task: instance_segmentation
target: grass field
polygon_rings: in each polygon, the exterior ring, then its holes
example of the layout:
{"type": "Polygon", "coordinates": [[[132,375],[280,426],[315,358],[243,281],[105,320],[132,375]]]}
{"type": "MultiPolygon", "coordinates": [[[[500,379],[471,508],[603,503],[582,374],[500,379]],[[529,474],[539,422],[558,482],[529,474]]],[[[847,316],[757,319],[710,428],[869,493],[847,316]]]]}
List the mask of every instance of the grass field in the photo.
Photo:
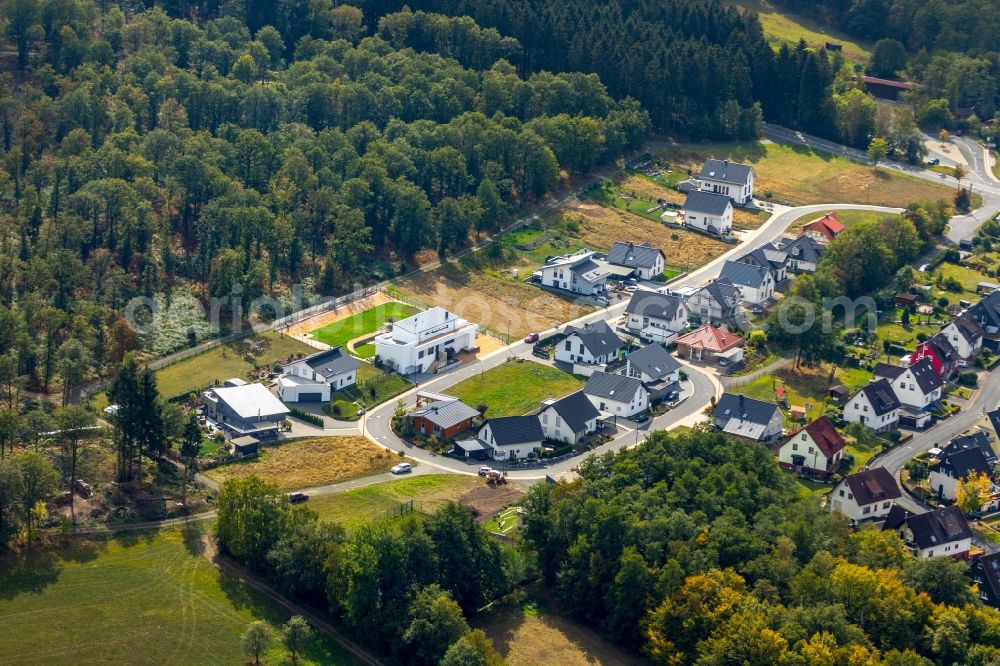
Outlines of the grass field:
{"type": "Polygon", "coordinates": [[[540,407],[541,401],[547,398],[559,398],[583,387],[584,381],[580,378],[547,365],[531,362],[507,362],[464,380],[446,389],[447,393],[460,398],[467,404],[474,406],[485,403],[488,407],[487,418],[524,414],[540,407]]]}
{"type": "Polygon", "coordinates": [[[910,203],[953,199],[954,188],[882,169],[878,170],[825,152],[806,147],[773,143],[746,142],[717,144],[678,144],[660,152],[667,162],[683,164],[686,168],[699,169],[707,156],[752,164],[756,173],[755,194],[793,205],[803,205],[830,202],[855,203],[901,207],[910,203]]]}
{"type": "Polygon", "coordinates": [[[330,405],[326,412],[335,418],[342,420],[359,420],[357,401],[361,401],[368,408],[374,407],[403,393],[412,388],[413,384],[398,374],[386,374],[369,363],[362,363],[357,372],[357,385],[332,393],[330,405]]]}
{"type": "MultiPolygon", "coordinates": [[[[252,620],[263,619],[277,629],[290,615],[285,609],[236,578],[217,569],[204,554],[203,526],[193,525],[183,530],[125,534],[118,538],[63,548],[56,552],[38,552],[0,557],[0,614],[4,619],[4,631],[0,633],[0,654],[6,663],[60,665],[111,663],[126,664],[242,664],[247,660],[239,648],[240,635],[252,620]]],[[[303,663],[347,665],[359,664],[338,644],[320,635],[311,640],[303,663]]],[[[266,664],[283,664],[288,656],[277,642],[267,655],[266,664]]]]}
{"type": "Polygon", "coordinates": [[[308,503],[309,508],[317,512],[323,520],[339,523],[349,529],[377,519],[398,508],[400,504],[413,499],[416,511],[430,513],[446,502],[457,500],[470,490],[483,483],[479,477],[453,474],[435,474],[409,477],[334,494],[324,495],[312,498],[308,503]]]}
{"type": "Polygon", "coordinates": [[[837,368],[835,378],[830,382],[831,365],[827,364],[818,364],[812,367],[802,367],[795,369],[790,366],[780,368],[773,373],[758,378],[746,384],[730,388],[732,392],[760,400],[776,402],[776,387],[784,387],[789,405],[796,406],[810,405],[811,409],[807,410],[807,418],[810,422],[822,415],[824,408],[824,397],[829,386],[843,383],[852,393],[869,382],[871,374],[865,370],[852,368],[837,368]]]}
{"type": "Polygon", "coordinates": [[[390,320],[397,321],[408,317],[418,312],[417,308],[401,303],[394,302],[381,304],[349,317],[335,321],[310,333],[312,338],[334,347],[344,345],[351,340],[375,332],[390,320]]]}
{"type": "Polygon", "coordinates": [[[360,436],[340,436],[303,439],[274,446],[262,447],[260,455],[255,459],[245,462],[236,462],[216,467],[205,472],[206,476],[220,482],[230,478],[255,475],[267,481],[276,483],[282,491],[298,490],[385,472],[399,461],[399,457],[360,436]]]}
{"type": "Polygon", "coordinates": [[[769,0],[736,0],[735,5],[756,12],[760,18],[767,41],[775,48],[784,43],[794,46],[803,38],[811,49],[821,49],[827,42],[837,42],[843,45],[842,53],[847,60],[866,65],[871,55],[868,45],[853,39],[807,18],[794,15],[778,8],[769,0]]]}
{"type": "MultiPolygon", "coordinates": [[[[881,213],[873,211],[853,210],[844,210],[830,209],[843,224],[846,228],[850,228],[862,222],[877,221],[889,217],[898,217],[898,215],[887,213],[881,213]]],[[[789,227],[787,233],[790,235],[798,235],[807,222],[808,223],[823,216],[822,214],[810,213],[795,220],[789,227]]]]}
{"type": "MultiPolygon", "coordinates": [[[[243,341],[236,341],[168,366],[156,372],[157,385],[161,396],[168,399],[177,397],[215,385],[232,377],[245,378],[254,366],[242,355],[243,341]]],[[[275,363],[284,362],[294,355],[307,355],[317,350],[299,341],[275,332],[268,332],[252,338],[265,341],[268,347],[255,359],[258,366],[265,366],[275,363]]]]}

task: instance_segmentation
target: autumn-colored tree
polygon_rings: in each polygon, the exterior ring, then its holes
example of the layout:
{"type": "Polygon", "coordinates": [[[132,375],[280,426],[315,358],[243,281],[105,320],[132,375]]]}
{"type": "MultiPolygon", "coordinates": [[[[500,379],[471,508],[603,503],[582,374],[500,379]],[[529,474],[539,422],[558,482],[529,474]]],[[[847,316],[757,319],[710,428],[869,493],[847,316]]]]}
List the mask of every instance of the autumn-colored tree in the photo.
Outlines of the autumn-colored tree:
{"type": "Polygon", "coordinates": [[[956,505],[967,515],[975,513],[981,510],[983,505],[989,498],[991,485],[991,480],[986,474],[974,472],[958,482],[956,492],[956,505]]]}

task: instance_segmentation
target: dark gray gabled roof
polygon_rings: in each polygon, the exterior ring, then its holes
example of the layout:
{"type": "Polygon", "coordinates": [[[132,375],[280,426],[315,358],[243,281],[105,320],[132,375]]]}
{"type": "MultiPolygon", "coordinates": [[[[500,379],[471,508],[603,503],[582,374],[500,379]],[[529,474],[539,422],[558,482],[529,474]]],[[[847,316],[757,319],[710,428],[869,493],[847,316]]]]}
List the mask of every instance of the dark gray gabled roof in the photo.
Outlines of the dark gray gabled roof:
{"type": "Polygon", "coordinates": [[[959,436],[951,440],[947,445],[943,447],[943,457],[959,451],[971,448],[977,448],[981,451],[988,462],[995,462],[998,458],[996,453],[993,449],[989,435],[984,430],[980,430],[971,434],[959,436]]]}
{"type": "Polygon", "coordinates": [[[677,317],[677,311],[683,307],[683,297],[671,294],[665,294],[653,291],[640,290],[633,293],[631,298],[626,307],[626,313],[659,319],[671,320],[677,317]]]}
{"type": "Polygon", "coordinates": [[[611,249],[608,253],[606,259],[611,264],[636,268],[652,268],[655,264],[658,257],[665,257],[664,253],[658,248],[652,247],[647,241],[637,246],[631,242],[615,242],[611,249]]]}
{"type": "Polygon", "coordinates": [[[738,305],[740,298],[740,292],[738,287],[727,280],[716,279],[702,287],[722,308],[733,308],[738,305]]]}
{"type": "Polygon", "coordinates": [[[346,353],[342,347],[336,347],[331,349],[307,356],[299,361],[304,363],[318,374],[327,379],[360,368],[360,362],[346,353]]]}
{"type": "Polygon", "coordinates": [[[995,291],[985,296],[979,301],[971,306],[966,313],[983,326],[1000,327],[1000,291],[995,291]]]}
{"type": "Polygon", "coordinates": [[[982,555],[974,559],[971,563],[969,573],[970,577],[974,577],[977,572],[981,571],[986,583],[992,592],[994,598],[1000,597],[1000,552],[982,555]]]}
{"type": "Polygon", "coordinates": [[[987,413],[994,430],[994,433],[1000,438],[1000,407],[987,413]]]}
{"type": "Polygon", "coordinates": [[[711,413],[717,426],[724,427],[725,423],[734,418],[749,422],[758,425],[764,425],[769,424],[776,412],[781,412],[777,404],[751,398],[738,394],[726,392],[722,396],[711,413]]]}
{"type": "Polygon", "coordinates": [[[929,394],[943,385],[942,379],[934,369],[931,359],[924,357],[915,363],[909,368],[922,392],[925,395],[929,394]]]}
{"type": "Polygon", "coordinates": [[[714,216],[720,216],[724,214],[727,208],[731,206],[731,199],[726,196],[698,190],[693,190],[688,193],[683,207],[686,212],[691,213],[702,213],[714,216]]]}
{"type": "Polygon", "coordinates": [[[907,371],[907,367],[888,364],[880,362],[876,364],[873,373],[874,379],[886,378],[891,382],[907,371]]]}
{"type": "Polygon", "coordinates": [[[456,398],[448,400],[439,400],[423,406],[412,413],[413,417],[420,416],[441,428],[449,428],[478,416],[479,412],[456,398]]]}
{"type": "Polygon", "coordinates": [[[596,356],[616,352],[623,344],[622,340],[616,335],[603,319],[579,328],[572,326],[567,326],[564,332],[566,337],[576,335],[590,353],[596,356]]]}
{"type": "Polygon", "coordinates": [[[862,506],[880,501],[897,499],[902,495],[898,485],[892,474],[882,467],[876,467],[845,476],[844,480],[849,487],[858,505],[862,506]]]}
{"type": "Polygon", "coordinates": [[[771,243],[766,243],[757,247],[738,258],[737,261],[753,265],[757,265],[772,270],[779,270],[787,264],[788,254],[784,250],[780,250],[771,243]]]}
{"type": "Polygon", "coordinates": [[[818,263],[823,250],[823,246],[815,241],[811,236],[802,235],[785,245],[784,249],[789,259],[810,263],[818,263]]]}
{"type": "MultiPolygon", "coordinates": [[[[978,321],[967,312],[959,316],[952,322],[961,336],[969,343],[973,344],[982,337],[984,332],[982,327],[978,321]]],[[[946,323],[944,327],[949,326],[946,323]]]]}
{"type": "Polygon", "coordinates": [[[593,373],[587,382],[583,390],[585,394],[623,402],[630,402],[639,390],[645,390],[640,380],[630,377],[598,371],[593,373]]]}
{"type": "Polygon", "coordinates": [[[547,407],[553,409],[573,432],[585,431],[587,422],[600,416],[599,412],[582,390],[573,393],[553,403],[547,407]]]}
{"type": "Polygon", "coordinates": [[[762,267],[730,260],[726,260],[724,263],[719,275],[719,280],[724,280],[738,286],[742,286],[757,289],[761,287],[766,281],[767,277],[770,273],[768,269],[762,267]]]}
{"type": "Polygon", "coordinates": [[[661,344],[653,343],[628,354],[627,359],[635,369],[652,378],[653,381],[657,381],[678,370],[681,366],[678,360],[671,355],[661,344]]]}
{"type": "Polygon", "coordinates": [[[980,448],[974,446],[967,448],[959,449],[947,454],[938,466],[937,471],[954,479],[966,479],[972,474],[983,474],[990,478],[992,472],[991,467],[986,457],[980,448]]]}
{"type": "Polygon", "coordinates": [[[914,542],[922,549],[931,548],[965,539],[971,538],[972,534],[968,524],[958,507],[952,506],[917,515],[910,515],[905,521],[913,535],[914,542]]]}
{"type": "Polygon", "coordinates": [[[882,378],[872,382],[859,391],[866,397],[875,415],[881,416],[900,408],[901,404],[896,396],[894,391],[891,385],[887,379],[882,378]]]}
{"type": "Polygon", "coordinates": [[[730,162],[726,160],[707,159],[704,164],[698,178],[704,179],[708,179],[740,185],[745,185],[753,171],[752,167],[743,164],[730,162]]]}
{"type": "Polygon", "coordinates": [[[544,440],[544,436],[539,419],[537,415],[528,416],[512,416],[489,419],[487,423],[490,427],[494,441],[499,446],[538,442],[544,440]]]}

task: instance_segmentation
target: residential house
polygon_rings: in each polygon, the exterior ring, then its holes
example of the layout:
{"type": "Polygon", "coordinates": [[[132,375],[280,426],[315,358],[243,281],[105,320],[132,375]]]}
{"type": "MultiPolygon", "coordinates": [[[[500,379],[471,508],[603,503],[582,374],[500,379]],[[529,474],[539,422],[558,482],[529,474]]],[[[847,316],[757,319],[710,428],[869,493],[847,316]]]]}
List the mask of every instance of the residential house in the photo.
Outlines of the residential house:
{"type": "Polygon", "coordinates": [[[687,193],[684,205],[684,222],[685,226],[703,231],[718,236],[727,236],[732,233],[733,217],[733,209],[732,202],[728,197],[703,191],[694,190],[687,193]]]}
{"type": "MultiPolygon", "coordinates": [[[[528,457],[530,453],[539,453],[545,436],[538,415],[500,417],[490,419],[479,428],[476,440],[489,448],[491,457],[495,460],[508,460],[528,457]]],[[[463,444],[457,441],[456,446],[463,444]]]]}
{"type": "Polygon", "coordinates": [[[742,299],[740,289],[727,281],[721,280],[713,280],[690,293],[685,301],[689,319],[695,319],[699,323],[705,323],[716,325],[733,321],[737,318],[739,304],[742,299]]]}
{"type": "Polygon", "coordinates": [[[586,384],[583,391],[594,406],[602,413],[628,418],[645,411],[649,405],[649,392],[638,378],[603,372],[596,372],[591,375],[586,384]]]}
{"type": "Polygon", "coordinates": [[[891,530],[897,533],[917,559],[926,559],[937,556],[948,556],[963,560],[969,557],[972,535],[970,527],[959,509],[954,506],[938,509],[922,514],[913,514],[898,506],[894,506],[890,511],[883,525],[883,530],[891,530]]]}
{"type": "Polygon", "coordinates": [[[583,391],[578,391],[558,400],[549,400],[543,403],[542,408],[538,416],[545,439],[559,441],[573,445],[579,444],[584,437],[595,432],[598,427],[600,413],[583,391]]]}
{"type": "Polygon", "coordinates": [[[950,379],[957,371],[960,359],[957,351],[945,335],[939,332],[927,340],[918,344],[915,351],[910,358],[911,365],[918,363],[922,358],[929,358],[935,371],[944,380],[950,379]]]}
{"type": "Polygon", "coordinates": [[[968,309],[966,314],[978,322],[983,329],[983,345],[995,352],[1000,351],[1000,291],[995,291],[988,294],[968,309]]]}
{"type": "Polygon", "coordinates": [[[827,497],[827,510],[840,513],[848,517],[852,525],[856,525],[864,521],[880,519],[888,515],[894,503],[901,495],[899,485],[891,473],[883,467],[876,467],[848,475],[836,484],[827,497]]]}
{"type": "Polygon", "coordinates": [[[631,242],[615,242],[605,259],[609,264],[632,269],[634,277],[645,280],[653,280],[663,274],[665,262],[665,255],[661,249],[652,247],[647,241],[637,245],[631,242]]]}
{"type": "Polygon", "coordinates": [[[742,301],[754,306],[764,306],[773,296],[776,285],[771,270],[761,267],[726,259],[720,272],[718,279],[734,285],[740,288],[742,301]]]}
{"type": "Polygon", "coordinates": [[[925,357],[907,367],[878,363],[874,369],[874,379],[886,379],[891,385],[901,405],[917,410],[928,410],[942,397],[943,381],[934,368],[930,359],[925,357]]]}
{"type": "Polygon", "coordinates": [[[374,341],[376,357],[383,363],[404,374],[433,372],[448,363],[457,354],[475,349],[478,326],[440,307],[434,307],[394,323],[389,331],[376,336],[374,341]]]}
{"type": "Polygon", "coordinates": [[[206,417],[216,423],[232,437],[252,436],[260,440],[277,438],[280,424],[290,413],[289,409],[263,385],[258,383],[249,384],[240,380],[230,380],[226,386],[210,388],[203,393],[206,417]]]}
{"type": "Polygon", "coordinates": [[[950,500],[955,500],[960,483],[968,479],[972,475],[978,476],[982,474],[988,477],[992,477],[992,467],[981,449],[976,446],[953,447],[949,445],[935,459],[937,464],[932,464],[929,480],[930,488],[944,498],[950,500]]]}
{"type": "Polygon", "coordinates": [[[801,235],[784,246],[783,250],[787,253],[788,261],[788,270],[799,273],[815,273],[818,267],[824,247],[811,236],[801,235]]]}
{"type": "Polygon", "coordinates": [[[629,353],[625,358],[625,365],[616,372],[618,374],[639,379],[649,392],[650,399],[653,403],[665,397],[670,391],[679,390],[677,383],[680,377],[681,365],[663,346],[657,343],[653,343],[629,353]]]}
{"type": "Polygon", "coordinates": [[[535,274],[543,286],[568,291],[572,293],[590,296],[602,294],[605,290],[607,280],[611,274],[605,265],[599,259],[599,255],[591,250],[583,249],[573,254],[556,257],[547,261],[535,274]]]}
{"type": "Polygon", "coordinates": [[[449,440],[472,427],[474,419],[479,415],[478,411],[457,398],[449,396],[440,396],[440,398],[420,405],[411,413],[414,432],[443,440],[449,440]]]}
{"type": "Polygon", "coordinates": [[[646,342],[671,343],[680,331],[685,330],[687,323],[687,314],[683,297],[674,294],[640,290],[633,293],[625,310],[626,316],[626,327],[629,332],[646,342]]]}
{"type": "Polygon", "coordinates": [[[983,345],[984,331],[982,325],[972,316],[967,311],[942,327],[940,333],[947,338],[961,358],[969,359],[978,355],[983,345]]]}
{"type": "Polygon", "coordinates": [[[707,159],[704,164],[698,176],[697,183],[698,190],[728,197],[738,205],[752,204],[755,180],[755,172],[751,166],[737,163],[732,163],[727,160],[707,159]]]}
{"type": "Polygon", "coordinates": [[[604,365],[614,360],[617,356],[624,343],[603,319],[580,327],[569,325],[564,330],[564,338],[555,346],[555,359],[561,362],[580,365],[604,365]]]}
{"type": "Polygon", "coordinates": [[[783,415],[777,404],[758,400],[741,395],[727,392],[722,395],[712,412],[711,419],[714,426],[726,434],[742,438],[752,442],[768,442],[782,435],[783,415]]]}
{"type": "Polygon", "coordinates": [[[967,575],[976,586],[979,598],[987,606],[1000,610],[1000,552],[996,553],[986,554],[972,558],[967,575]]]}
{"type": "Polygon", "coordinates": [[[731,365],[742,360],[744,352],[745,342],[742,337],[723,328],[718,328],[709,324],[705,324],[697,329],[677,338],[677,354],[682,357],[713,363],[719,362],[725,365],[731,365]]]}
{"type": "Polygon", "coordinates": [[[778,462],[781,467],[794,470],[798,473],[824,478],[836,472],[841,465],[846,444],[828,417],[824,415],[813,421],[803,428],[789,436],[786,442],[778,449],[778,462]]]}
{"type": "Polygon", "coordinates": [[[358,360],[351,356],[340,346],[313,354],[297,360],[285,366],[284,371],[277,381],[277,395],[285,403],[330,402],[332,393],[356,384],[357,371],[361,364],[358,360]]]}
{"type": "Polygon", "coordinates": [[[742,263],[760,267],[769,270],[776,285],[787,278],[788,254],[783,250],[779,249],[772,243],[765,243],[738,258],[736,261],[742,263]]]}
{"type": "Polygon", "coordinates": [[[872,382],[858,391],[845,405],[843,415],[846,422],[858,422],[877,432],[887,431],[896,429],[898,424],[901,405],[891,385],[887,379],[883,378],[872,382]]]}
{"type": "Polygon", "coordinates": [[[802,231],[802,235],[809,237],[817,243],[823,245],[827,245],[833,242],[845,229],[844,225],[834,213],[830,212],[822,216],[805,224],[802,231]]]}
{"type": "Polygon", "coordinates": [[[995,434],[1000,438],[1000,408],[998,408],[987,412],[987,415],[990,421],[993,428],[995,434]]]}

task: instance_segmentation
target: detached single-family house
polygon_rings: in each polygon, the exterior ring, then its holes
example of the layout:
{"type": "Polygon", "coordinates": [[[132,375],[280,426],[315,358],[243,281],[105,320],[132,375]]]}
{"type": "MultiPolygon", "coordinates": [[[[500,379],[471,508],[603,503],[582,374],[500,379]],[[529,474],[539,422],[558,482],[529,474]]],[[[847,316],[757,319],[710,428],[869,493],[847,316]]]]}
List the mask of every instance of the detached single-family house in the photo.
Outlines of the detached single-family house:
{"type": "Polygon", "coordinates": [[[936,459],[938,464],[932,464],[929,479],[930,488],[945,499],[954,500],[960,483],[972,476],[984,475],[991,479],[992,473],[992,467],[981,449],[977,446],[955,447],[948,445],[936,459]]]}
{"type": "Polygon", "coordinates": [[[591,250],[583,249],[573,254],[556,257],[550,260],[536,272],[541,284],[546,287],[563,290],[573,293],[589,296],[598,295],[604,292],[610,273],[606,266],[598,260],[597,253],[591,250]]]}
{"type": "Polygon", "coordinates": [[[901,404],[888,380],[883,378],[874,381],[861,389],[852,397],[848,401],[844,408],[843,418],[848,422],[858,422],[877,432],[887,431],[896,429],[899,419],[901,404]]]}
{"type": "Polygon", "coordinates": [[[831,212],[804,225],[802,235],[810,237],[816,242],[823,245],[827,245],[830,243],[845,230],[844,225],[834,213],[831,212]]]}
{"type": "Polygon", "coordinates": [[[651,280],[663,274],[665,261],[665,255],[661,249],[652,247],[647,241],[637,245],[631,242],[615,242],[606,257],[606,261],[611,265],[633,269],[633,275],[639,279],[651,280]]]}
{"type": "Polygon", "coordinates": [[[718,279],[734,285],[740,288],[742,301],[755,306],[763,306],[773,297],[775,286],[774,276],[771,271],[766,268],[730,260],[726,260],[720,272],[718,279]]]}
{"type": "Polygon", "coordinates": [[[708,192],[694,190],[687,193],[684,205],[684,222],[685,226],[703,231],[718,236],[727,236],[731,234],[733,222],[733,207],[730,198],[708,192]]]}
{"type": "Polygon", "coordinates": [[[544,402],[538,416],[545,439],[559,441],[576,446],[586,436],[593,433],[597,430],[600,413],[583,391],[578,391],[558,400],[551,400],[544,402]]]}
{"type": "Polygon", "coordinates": [[[720,362],[726,365],[732,365],[743,359],[745,342],[742,337],[723,328],[719,328],[707,323],[700,327],[682,336],[677,339],[677,354],[682,357],[713,363],[720,362]]]}
{"type": "Polygon", "coordinates": [[[601,412],[606,414],[628,418],[645,411],[649,405],[649,392],[638,378],[603,372],[595,372],[588,380],[583,391],[592,404],[601,412]]]}
{"type": "Polygon", "coordinates": [[[727,160],[707,159],[704,164],[697,179],[698,190],[705,192],[709,192],[728,197],[737,204],[746,205],[752,202],[755,178],[755,172],[751,166],[737,163],[732,163],[727,160]]]}
{"type": "Polygon", "coordinates": [[[428,436],[436,437],[443,440],[448,440],[472,427],[473,421],[479,414],[477,410],[467,405],[459,399],[449,396],[441,396],[441,398],[419,406],[411,413],[414,432],[428,436]]]}
{"type": "Polygon", "coordinates": [[[787,244],[783,249],[787,253],[788,261],[788,269],[797,273],[815,273],[819,264],[824,246],[808,235],[802,235],[787,244]]]}
{"type": "Polygon", "coordinates": [[[960,359],[958,353],[946,336],[939,332],[927,340],[918,344],[915,351],[910,358],[910,364],[914,365],[924,358],[929,358],[935,371],[942,379],[946,380],[950,378],[957,372],[960,359]]]}
{"type": "Polygon", "coordinates": [[[930,359],[925,357],[908,367],[878,363],[874,369],[874,378],[889,381],[901,405],[918,410],[927,410],[942,397],[943,381],[934,368],[930,359]]]}
{"type": "Polygon", "coordinates": [[[679,295],[642,290],[633,293],[625,311],[626,315],[626,327],[628,331],[646,342],[671,343],[678,333],[686,328],[687,316],[684,299],[679,295]]]}
{"type": "Polygon", "coordinates": [[[431,373],[447,364],[456,354],[475,349],[478,326],[463,319],[441,307],[434,307],[392,324],[390,331],[377,335],[374,340],[376,357],[402,374],[431,373]]]}
{"type": "Polygon", "coordinates": [[[880,519],[888,515],[896,500],[901,496],[901,491],[893,475],[883,467],[876,467],[845,476],[836,484],[827,497],[827,510],[839,513],[848,517],[852,525],[856,525],[864,521],[880,519]]]}
{"type": "Polygon", "coordinates": [[[580,327],[569,325],[564,331],[565,338],[558,342],[555,348],[555,359],[560,362],[583,365],[604,365],[614,360],[624,343],[603,319],[580,327]]]}
{"type": "Polygon", "coordinates": [[[663,346],[657,343],[652,343],[635,351],[628,353],[625,359],[625,365],[616,372],[619,374],[639,379],[649,392],[651,401],[657,401],[673,390],[679,390],[677,383],[680,377],[681,365],[663,346]]]}
{"type": "Polygon", "coordinates": [[[972,317],[983,329],[983,345],[995,352],[1000,350],[1000,291],[995,291],[985,296],[967,310],[966,315],[972,317]]]}
{"type": "Polygon", "coordinates": [[[295,361],[285,366],[283,374],[277,379],[277,392],[280,399],[285,403],[330,402],[332,393],[356,384],[356,371],[361,365],[359,361],[345,352],[341,346],[328,350],[319,352],[295,361]]]}
{"type": "Polygon", "coordinates": [[[983,345],[984,332],[983,328],[975,318],[966,312],[942,327],[940,332],[947,338],[961,358],[969,359],[978,355],[983,345]]]}
{"type": "Polygon", "coordinates": [[[1000,609],[1000,552],[996,553],[986,554],[975,557],[971,560],[967,575],[976,586],[979,598],[984,604],[995,609],[1000,609]]]}
{"type": "Polygon", "coordinates": [[[210,388],[202,393],[206,417],[219,425],[232,437],[251,436],[259,440],[277,438],[280,424],[290,413],[289,409],[263,385],[258,383],[249,384],[240,380],[229,380],[226,386],[210,388]]]}
{"type": "MultiPolygon", "coordinates": [[[[491,457],[495,460],[526,458],[530,452],[538,453],[545,437],[538,415],[528,415],[526,416],[513,416],[490,419],[481,426],[477,434],[477,442],[489,447],[491,457]]],[[[467,456],[472,452],[464,448],[465,442],[456,442],[456,448],[465,451],[467,456]]]]}
{"type": "Polygon", "coordinates": [[[766,442],[782,436],[783,415],[777,404],[758,400],[741,395],[727,392],[722,395],[712,412],[711,419],[714,426],[726,434],[754,442],[766,442]]]}
{"type": "Polygon", "coordinates": [[[818,477],[825,478],[838,470],[842,461],[846,444],[828,417],[821,416],[800,430],[790,435],[785,443],[778,449],[778,462],[781,467],[818,477]]]}
{"type": "Polygon", "coordinates": [[[925,559],[938,556],[949,556],[958,559],[968,559],[972,536],[971,529],[958,507],[952,506],[935,510],[921,514],[912,514],[898,506],[894,506],[890,511],[883,525],[883,530],[890,530],[897,533],[916,559],[925,559]]]}
{"type": "Polygon", "coordinates": [[[736,320],[739,305],[742,299],[740,289],[727,281],[721,280],[713,280],[690,293],[685,302],[689,319],[695,319],[699,323],[718,325],[736,320]]]}
{"type": "Polygon", "coordinates": [[[742,263],[760,267],[770,271],[775,284],[782,282],[787,277],[788,259],[788,253],[779,249],[771,243],[766,243],[739,257],[736,261],[742,263]]]}

